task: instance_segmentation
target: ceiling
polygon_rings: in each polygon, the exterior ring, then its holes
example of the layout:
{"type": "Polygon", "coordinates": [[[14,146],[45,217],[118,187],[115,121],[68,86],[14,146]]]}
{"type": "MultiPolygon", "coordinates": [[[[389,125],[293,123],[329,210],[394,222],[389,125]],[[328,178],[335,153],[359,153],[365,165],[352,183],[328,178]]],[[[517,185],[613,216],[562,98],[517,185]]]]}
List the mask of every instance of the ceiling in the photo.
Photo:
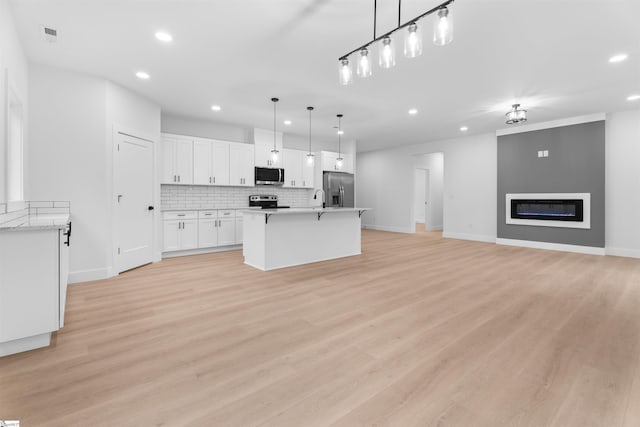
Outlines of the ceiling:
{"type": "MultiPolygon", "coordinates": [[[[451,7],[455,28],[453,43],[441,48],[431,44],[431,19],[422,23],[424,48],[422,56],[411,60],[398,55],[396,67],[386,71],[375,66],[373,76],[346,87],[338,84],[338,57],[372,39],[373,27],[372,0],[11,0],[22,43],[31,61],[104,77],[137,92],[160,104],[164,112],[248,127],[273,128],[271,97],[278,96],[278,126],[287,133],[306,136],[308,131],[307,105],[315,106],[313,125],[315,137],[332,141],[335,137],[336,113],[343,113],[344,138],[358,140],[358,152],[460,136],[460,126],[468,126],[468,134],[489,132],[506,127],[503,116],[516,100],[529,112],[529,123],[593,113],[640,108],[640,101],[628,102],[627,96],[640,92],[640,0],[456,0],[451,7]],[[41,24],[58,29],[58,43],[47,43],[41,36],[41,24]],[[171,33],[174,42],[164,45],[153,36],[158,29],[171,33]],[[629,53],[629,60],[611,65],[607,59],[620,52],[629,53]],[[134,76],[142,69],[152,77],[144,82],[134,76]],[[214,114],[209,107],[219,103],[223,110],[214,114]],[[411,107],[420,110],[416,116],[406,114],[411,107]],[[285,129],[283,119],[294,121],[285,129]]],[[[378,0],[378,34],[396,26],[398,1],[378,0]]],[[[403,0],[403,22],[435,6],[438,1],[403,0]]]]}

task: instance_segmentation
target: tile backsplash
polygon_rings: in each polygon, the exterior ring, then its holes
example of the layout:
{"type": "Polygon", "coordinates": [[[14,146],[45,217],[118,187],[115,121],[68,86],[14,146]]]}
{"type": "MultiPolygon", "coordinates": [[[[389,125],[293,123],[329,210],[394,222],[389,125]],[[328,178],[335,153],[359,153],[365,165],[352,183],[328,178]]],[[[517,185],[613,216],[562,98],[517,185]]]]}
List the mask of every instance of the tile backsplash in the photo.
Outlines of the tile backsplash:
{"type": "Polygon", "coordinates": [[[172,209],[222,209],[248,206],[248,196],[256,194],[274,194],[278,195],[280,205],[299,207],[315,204],[313,199],[314,189],[303,189],[281,188],[269,186],[245,187],[201,186],[173,185],[161,185],[161,205],[163,210],[172,209]]]}

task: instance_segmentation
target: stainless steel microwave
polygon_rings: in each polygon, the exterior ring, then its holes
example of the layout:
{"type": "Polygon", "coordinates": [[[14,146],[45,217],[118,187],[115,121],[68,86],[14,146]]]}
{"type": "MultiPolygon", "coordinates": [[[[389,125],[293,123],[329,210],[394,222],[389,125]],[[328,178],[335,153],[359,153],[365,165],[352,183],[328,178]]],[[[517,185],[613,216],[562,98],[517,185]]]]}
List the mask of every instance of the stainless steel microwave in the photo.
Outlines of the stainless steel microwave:
{"type": "Polygon", "coordinates": [[[282,168],[275,168],[255,167],[255,185],[283,185],[285,178],[285,170],[282,168]]]}

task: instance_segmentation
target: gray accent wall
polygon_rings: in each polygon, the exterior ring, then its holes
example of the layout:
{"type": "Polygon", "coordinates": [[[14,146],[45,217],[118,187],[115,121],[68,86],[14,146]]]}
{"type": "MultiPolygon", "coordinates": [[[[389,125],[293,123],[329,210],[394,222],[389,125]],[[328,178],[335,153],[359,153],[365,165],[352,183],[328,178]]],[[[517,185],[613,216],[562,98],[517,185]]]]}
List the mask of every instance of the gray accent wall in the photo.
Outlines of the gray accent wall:
{"type": "Polygon", "coordinates": [[[605,244],[605,120],[587,123],[508,135],[497,137],[497,237],[501,238],[586,246],[603,248],[605,244]],[[506,193],[591,193],[591,229],[583,229],[505,224],[505,197],[506,193]],[[549,157],[538,158],[538,150],[549,150],[549,157]]]}

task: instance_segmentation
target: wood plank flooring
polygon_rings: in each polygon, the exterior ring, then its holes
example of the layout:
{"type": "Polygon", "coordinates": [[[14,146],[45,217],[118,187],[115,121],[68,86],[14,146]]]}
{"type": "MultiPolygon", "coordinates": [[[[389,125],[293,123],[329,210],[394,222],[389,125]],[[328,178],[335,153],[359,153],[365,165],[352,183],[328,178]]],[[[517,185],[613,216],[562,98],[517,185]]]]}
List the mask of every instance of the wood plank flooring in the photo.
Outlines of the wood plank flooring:
{"type": "Polygon", "coordinates": [[[440,233],[399,234],[363,230],[363,255],[265,273],[243,265],[241,251],[169,259],[107,280],[70,286],[66,327],[56,335],[52,347],[0,359],[0,419],[21,419],[21,426],[533,426],[640,426],[640,260],[593,256],[510,247],[440,238],[440,233]]]}

